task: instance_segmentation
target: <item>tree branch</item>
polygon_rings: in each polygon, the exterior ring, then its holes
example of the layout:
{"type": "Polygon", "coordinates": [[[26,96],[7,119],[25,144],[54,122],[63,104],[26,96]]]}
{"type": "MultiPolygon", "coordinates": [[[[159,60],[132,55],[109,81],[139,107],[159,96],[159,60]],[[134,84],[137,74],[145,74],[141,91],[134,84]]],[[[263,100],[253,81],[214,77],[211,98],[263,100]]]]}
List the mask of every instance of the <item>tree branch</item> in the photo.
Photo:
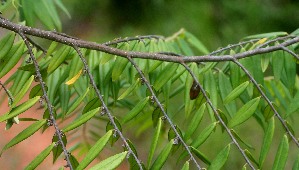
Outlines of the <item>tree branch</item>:
{"type": "Polygon", "coordinates": [[[9,99],[9,104],[12,104],[14,100],[12,95],[11,94],[2,82],[0,80],[0,84],[4,90],[7,95],[9,99]]]}
{"type": "Polygon", "coordinates": [[[211,55],[197,56],[186,56],[182,57],[166,55],[157,53],[150,53],[140,52],[126,51],[93,42],[86,41],[67,37],[61,35],[56,32],[48,31],[43,30],[29,27],[13,23],[6,19],[0,18],[0,27],[16,32],[19,30],[23,30],[24,34],[26,34],[46,39],[62,43],[71,46],[75,44],[80,48],[84,48],[96,50],[111,54],[120,56],[126,58],[128,55],[132,58],[138,58],[156,60],[172,62],[180,63],[182,62],[186,63],[191,62],[213,62],[230,61],[232,57],[236,59],[246,58],[252,56],[259,54],[267,53],[279,50],[281,50],[281,46],[288,46],[299,42],[299,38],[298,36],[290,40],[285,41],[285,42],[278,45],[271,46],[271,47],[255,49],[233,55],[225,55],[215,56],[211,55]]]}

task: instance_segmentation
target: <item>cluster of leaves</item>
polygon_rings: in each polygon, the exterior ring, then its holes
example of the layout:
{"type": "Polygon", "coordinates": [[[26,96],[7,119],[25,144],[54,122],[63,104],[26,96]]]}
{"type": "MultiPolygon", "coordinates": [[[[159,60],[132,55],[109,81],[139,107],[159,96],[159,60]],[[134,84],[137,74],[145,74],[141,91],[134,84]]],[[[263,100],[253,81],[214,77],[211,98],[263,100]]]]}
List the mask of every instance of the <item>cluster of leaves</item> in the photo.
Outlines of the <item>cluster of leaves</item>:
{"type": "MultiPolygon", "coordinates": [[[[84,141],[72,147],[71,152],[79,150],[79,156],[85,154],[83,160],[79,163],[74,155],[70,154],[70,161],[74,169],[84,169],[100,154],[108,142],[113,146],[117,146],[121,136],[116,129],[127,133],[132,127],[136,131],[130,132],[138,136],[146,136],[150,132],[154,133],[149,138],[150,144],[144,169],[161,169],[172,154],[179,164],[183,162],[182,169],[189,169],[189,162],[188,157],[196,156],[202,166],[211,169],[219,169],[224,166],[228,159],[231,151],[231,141],[218,144],[224,147],[214,156],[199,149],[216,131],[217,126],[225,133],[227,125],[233,135],[233,139],[244,146],[246,156],[257,168],[262,168],[272,144],[275,126],[274,112],[263,98],[246,72],[233,62],[224,62],[192,63],[188,65],[207,93],[208,98],[204,94],[199,88],[191,74],[180,63],[168,62],[156,60],[134,59],[138,67],[134,67],[132,62],[126,58],[98,51],[87,49],[81,49],[83,55],[87,62],[88,70],[76,50],[69,46],[52,41],[46,51],[37,47],[32,49],[47,90],[47,95],[54,110],[54,119],[62,122],[70,119],[74,120],[61,127],[62,142],[57,135],[53,136],[52,143],[46,148],[25,168],[34,170],[52,151],[54,163],[63,152],[59,143],[63,142],[68,148],[67,139],[77,139],[76,135],[71,135],[70,131],[82,131],[88,137],[78,139],[84,141]],[[243,139],[237,128],[244,125],[250,117],[255,119],[264,133],[263,140],[258,157],[251,153],[255,148],[243,139]],[[210,106],[208,99],[216,107],[222,122],[210,106]],[[103,96],[104,106],[94,89],[98,88],[103,96]],[[147,81],[152,85],[154,95],[145,84],[147,81]],[[94,88],[89,75],[89,70],[96,84],[94,88]],[[113,116],[112,120],[107,114],[106,105],[113,116]],[[192,155],[185,149],[186,144],[190,150],[192,155]],[[137,70],[142,70],[143,77],[137,70]],[[169,140],[161,138],[166,135],[169,140]],[[154,100],[155,95],[159,101],[154,100]],[[163,104],[163,109],[158,105],[163,104]]],[[[22,63],[3,85],[10,100],[10,111],[6,113],[1,113],[0,122],[6,122],[6,129],[27,120],[35,122],[20,133],[5,145],[1,153],[31,136],[39,130],[45,131],[53,122],[47,106],[43,103],[44,95],[41,84],[35,84],[37,71],[35,66],[26,51],[31,49],[26,48],[25,42],[13,33],[9,33],[0,40],[0,79],[15,67],[18,62],[22,63]],[[34,105],[40,100],[44,109],[43,117],[38,120],[31,118],[19,118],[17,117],[34,105]],[[30,98],[23,103],[18,104],[28,91],[30,98]]],[[[271,53],[258,55],[238,60],[248,70],[270,100],[275,104],[278,111],[284,119],[290,130],[283,136],[274,160],[273,169],[283,169],[287,160],[289,148],[289,141],[287,133],[295,134],[290,122],[298,110],[299,88],[296,72],[296,62],[293,56],[285,51],[276,51],[271,53]]],[[[112,47],[126,51],[134,51],[151,53],[178,54],[185,56],[208,55],[208,51],[201,42],[190,33],[181,29],[179,32],[168,38],[149,36],[133,38],[127,38],[122,41],[115,40],[108,44],[112,47]]],[[[290,35],[284,32],[269,33],[246,37],[245,42],[223,48],[209,54],[211,55],[232,55],[260,48],[267,48],[281,43],[298,35],[298,30],[290,35]]],[[[34,17],[38,18],[49,29],[61,29],[54,4],[65,10],[59,0],[45,2],[40,0],[36,8],[26,8],[27,1],[20,1],[21,19],[25,20],[28,25],[34,26],[34,17]]],[[[133,154],[138,158],[138,148],[128,139],[124,139],[128,146],[124,151],[107,158],[90,169],[113,169],[119,166],[127,157],[132,170],[140,168],[136,159],[133,154]]],[[[298,43],[287,47],[290,51],[298,51],[298,43]]],[[[295,161],[294,168],[298,167],[298,160],[295,161]]],[[[7,6],[14,1],[7,1],[7,6]]]]}

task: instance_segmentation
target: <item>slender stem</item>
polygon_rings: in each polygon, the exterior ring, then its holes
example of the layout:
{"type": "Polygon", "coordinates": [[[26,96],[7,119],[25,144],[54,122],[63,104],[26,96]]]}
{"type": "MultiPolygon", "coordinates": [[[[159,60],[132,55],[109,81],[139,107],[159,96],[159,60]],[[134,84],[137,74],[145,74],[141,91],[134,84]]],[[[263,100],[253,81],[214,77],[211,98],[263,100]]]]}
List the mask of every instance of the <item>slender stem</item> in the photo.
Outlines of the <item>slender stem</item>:
{"type": "Polygon", "coordinates": [[[20,29],[18,33],[22,38],[24,41],[29,53],[31,60],[32,60],[35,67],[37,77],[41,86],[43,93],[43,98],[45,101],[47,105],[48,110],[50,115],[50,120],[53,125],[55,129],[56,135],[58,136],[59,144],[62,148],[67,162],[67,166],[72,170],[73,170],[72,164],[71,164],[70,160],[69,153],[66,148],[66,147],[63,142],[62,138],[62,134],[56,122],[52,108],[52,106],[48,97],[44,82],[41,75],[38,64],[35,58],[28,40],[24,34],[23,33],[21,29],[20,29]]]}
{"type": "Polygon", "coordinates": [[[122,39],[119,38],[112,41],[106,42],[101,44],[108,46],[113,45],[114,45],[119,43],[133,41],[137,40],[152,39],[164,39],[164,37],[163,36],[153,35],[147,35],[143,36],[129,37],[122,39]]]}
{"type": "Polygon", "coordinates": [[[164,116],[169,123],[173,131],[175,132],[176,136],[183,145],[186,150],[190,156],[190,158],[195,164],[198,169],[201,169],[200,165],[198,164],[196,160],[193,156],[190,150],[188,145],[184,142],[183,138],[180,135],[169,117],[164,109],[162,105],[155,94],[155,93],[150,84],[141,70],[138,66],[130,56],[127,56],[127,58],[130,62],[135,68],[141,77],[143,81],[149,90],[151,94],[153,99],[157,104],[158,106],[161,110],[164,116]]]}
{"type": "Polygon", "coordinates": [[[10,101],[10,104],[12,104],[14,100],[13,96],[11,94],[2,82],[0,80],[0,84],[6,93],[10,101]]]}
{"type": "Polygon", "coordinates": [[[192,71],[185,63],[180,63],[183,65],[193,78],[195,82],[200,89],[200,90],[203,94],[203,95],[217,118],[223,126],[229,135],[233,142],[237,147],[238,149],[241,153],[245,160],[251,168],[251,169],[255,170],[254,166],[251,163],[249,159],[246,155],[244,151],[241,147],[239,143],[236,140],[230,130],[226,125],[225,123],[220,116],[217,110],[213,105],[211,101],[207,95],[204,89],[200,83],[199,82],[197,78],[192,71]]]}
{"type": "Polygon", "coordinates": [[[286,131],[298,147],[299,147],[299,143],[295,136],[292,133],[286,124],[285,121],[280,115],[273,105],[270,100],[265,94],[256,81],[246,68],[239,62],[235,59],[233,59],[233,62],[239,66],[245,73],[258,90],[259,92],[266,101],[274,113],[275,115],[279,120],[285,129],[286,131]]]}
{"type": "Polygon", "coordinates": [[[87,62],[83,56],[82,52],[81,51],[76,44],[73,44],[72,46],[76,51],[80,58],[84,66],[85,71],[86,71],[91,83],[91,84],[95,91],[97,96],[100,100],[102,105],[102,108],[104,108],[105,112],[107,115],[114,128],[114,129],[120,137],[124,143],[124,144],[128,150],[129,153],[132,154],[138,165],[141,170],[143,170],[142,164],[141,163],[136,154],[135,154],[124,136],[121,131],[117,126],[114,120],[114,117],[113,117],[104,101],[103,97],[100,92],[96,85],[95,81],[92,75],[88,66],[87,62]]]}

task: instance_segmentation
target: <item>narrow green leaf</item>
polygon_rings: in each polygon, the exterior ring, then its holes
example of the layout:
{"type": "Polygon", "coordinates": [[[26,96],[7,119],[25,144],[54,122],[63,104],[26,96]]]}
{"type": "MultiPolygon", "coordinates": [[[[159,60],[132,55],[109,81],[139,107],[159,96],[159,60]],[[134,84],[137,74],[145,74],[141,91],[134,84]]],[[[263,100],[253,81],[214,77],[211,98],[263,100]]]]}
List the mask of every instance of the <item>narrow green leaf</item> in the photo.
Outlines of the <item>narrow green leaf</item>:
{"type": "MultiPolygon", "coordinates": [[[[194,81],[192,77],[189,73],[186,72],[187,76],[186,75],[185,87],[184,96],[185,112],[185,117],[189,117],[189,116],[191,113],[193,109],[194,105],[194,104],[196,100],[191,100],[190,95],[190,90],[192,87],[194,81]]],[[[191,63],[190,68],[191,69],[193,73],[198,73],[198,68],[196,63],[191,63]]]]}
{"type": "Polygon", "coordinates": [[[33,74],[26,82],[22,87],[23,87],[17,95],[15,96],[14,101],[11,107],[12,107],[12,108],[16,106],[16,105],[23,97],[26,93],[28,89],[29,89],[34,79],[34,78],[33,74]]]}
{"type": "Polygon", "coordinates": [[[160,90],[167,82],[171,80],[171,79],[174,75],[179,65],[180,64],[174,63],[168,63],[164,69],[160,72],[153,85],[156,91],[160,90]]]}
{"type": "Polygon", "coordinates": [[[229,156],[230,148],[230,144],[228,145],[222,150],[220,152],[215,158],[212,162],[210,166],[209,165],[208,170],[217,170],[221,169],[227,160],[228,156],[229,156]]]}
{"type": "Polygon", "coordinates": [[[181,170],[189,170],[189,161],[186,161],[181,170]]]}
{"type": "Polygon", "coordinates": [[[87,103],[82,112],[82,115],[90,111],[91,110],[92,110],[101,106],[101,102],[100,102],[99,98],[95,97],[97,98],[94,98],[87,103]]]}
{"type": "Polygon", "coordinates": [[[244,39],[251,39],[266,38],[272,38],[281,36],[285,36],[289,34],[286,32],[272,32],[270,33],[266,33],[253,35],[245,37],[244,39]]]}
{"type": "Polygon", "coordinates": [[[24,51],[25,47],[25,43],[23,41],[19,41],[19,42],[12,46],[12,47],[6,55],[6,57],[2,58],[0,61],[0,78],[1,78],[9,72],[19,61],[24,51]]]}
{"type": "Polygon", "coordinates": [[[47,57],[51,55],[52,55],[52,54],[55,50],[57,46],[59,43],[55,41],[52,41],[52,42],[49,47],[47,51],[46,57],[47,57]]]}
{"type": "Polygon", "coordinates": [[[234,137],[249,148],[252,149],[254,149],[253,146],[244,141],[235,130],[231,129],[231,132],[234,137]]]}
{"type": "Polygon", "coordinates": [[[268,124],[268,126],[267,126],[263,140],[263,145],[262,143],[259,159],[259,161],[260,166],[261,168],[265,160],[266,156],[269,151],[272,141],[274,133],[275,126],[274,117],[272,117],[268,124]]]}
{"type": "Polygon", "coordinates": [[[299,155],[298,155],[293,165],[292,170],[298,170],[299,168],[299,155]]]}
{"type": "Polygon", "coordinates": [[[112,130],[109,130],[105,135],[98,140],[88,152],[84,158],[80,163],[76,170],[82,170],[88,166],[98,155],[102,150],[109,140],[109,139],[112,135],[112,130]]]}
{"type": "MultiPolygon", "coordinates": [[[[233,88],[238,86],[240,83],[241,78],[240,69],[235,63],[231,62],[229,63],[230,71],[230,75],[231,81],[233,88]]],[[[230,55],[232,55],[231,53],[230,55]]]]}
{"type": "Polygon", "coordinates": [[[5,114],[0,116],[0,122],[2,122],[14,117],[15,117],[24,112],[33,106],[40,98],[40,96],[38,96],[33,98],[32,98],[21,104],[12,109],[11,111],[5,114]]]}
{"type": "Polygon", "coordinates": [[[252,155],[250,152],[250,150],[249,152],[246,148],[244,151],[247,157],[259,167],[260,167],[259,163],[258,162],[252,155]]]}
{"type": "Polygon", "coordinates": [[[52,73],[63,63],[70,52],[72,48],[69,46],[64,46],[60,48],[54,55],[51,59],[49,66],[47,70],[48,74],[51,74],[52,73]]]}
{"type": "Polygon", "coordinates": [[[53,143],[50,145],[45,149],[38,155],[35,158],[31,163],[30,161],[30,164],[25,167],[25,170],[34,170],[37,166],[41,164],[44,159],[48,156],[53,148],[54,148],[55,144],[56,143],[53,143]]]}
{"type": "Polygon", "coordinates": [[[139,83],[140,83],[140,78],[139,78],[133,83],[135,84],[132,84],[124,93],[123,92],[121,96],[119,96],[117,100],[120,100],[124,98],[130,94],[137,88],[139,83]]]}
{"type": "Polygon", "coordinates": [[[199,125],[203,117],[204,112],[206,108],[206,104],[203,104],[194,115],[194,116],[191,121],[184,136],[184,139],[187,140],[188,140],[197,128],[199,125]]]}
{"type": "MultiPolygon", "coordinates": [[[[63,151],[62,147],[61,147],[57,145],[54,145],[56,146],[52,149],[53,157],[53,165],[55,162],[61,154],[63,151]]],[[[54,142],[57,144],[59,143],[56,143],[60,141],[57,135],[54,135],[52,139],[52,142],[54,142]]],[[[62,136],[62,141],[64,144],[65,147],[67,143],[67,139],[65,135],[62,136]]]]}
{"type": "Polygon", "coordinates": [[[229,121],[228,126],[229,127],[231,128],[240,124],[244,122],[245,121],[250,118],[257,108],[260,100],[260,97],[258,97],[251,100],[241,107],[232,119],[229,121]]]}
{"type": "Polygon", "coordinates": [[[227,104],[232,101],[240,95],[241,95],[242,91],[243,93],[244,91],[247,87],[249,85],[249,81],[247,81],[241,84],[232,91],[227,95],[223,102],[225,104],[227,104]]]}
{"type": "Polygon", "coordinates": [[[76,169],[77,169],[77,168],[79,164],[78,160],[77,160],[71,153],[69,157],[70,159],[70,163],[71,163],[73,168],[76,169]]]}
{"type": "Polygon", "coordinates": [[[15,37],[16,34],[11,32],[1,39],[0,44],[0,61],[3,57],[7,56],[6,55],[10,50],[12,48],[15,37]]]}
{"type": "MultiPolygon", "coordinates": [[[[274,53],[273,51],[272,64],[272,68],[275,80],[278,81],[280,80],[282,73],[284,65],[283,51],[275,51],[274,53]]],[[[278,43],[274,44],[277,45],[277,44],[278,43]]]]}
{"type": "Polygon", "coordinates": [[[188,42],[198,49],[202,54],[208,54],[209,52],[208,50],[201,41],[196,38],[195,36],[188,32],[185,32],[186,37],[188,42]]]}
{"type": "Polygon", "coordinates": [[[207,155],[205,155],[198,150],[192,146],[190,148],[192,153],[194,153],[199,159],[205,163],[205,164],[210,165],[211,163],[207,157],[205,156],[207,155]]]}
{"type": "Polygon", "coordinates": [[[41,119],[43,120],[40,120],[34,123],[25,129],[16,136],[9,142],[5,145],[0,154],[0,156],[2,155],[3,151],[4,151],[13,146],[17,144],[26,139],[32,135],[37,131],[45,124],[46,124],[47,120],[45,119],[41,119]]]}
{"type": "Polygon", "coordinates": [[[62,0],[54,0],[55,4],[69,17],[67,18],[71,18],[71,16],[67,9],[66,8],[61,1],[62,0]]]}
{"type": "MultiPolygon", "coordinates": [[[[112,147],[114,143],[118,140],[120,136],[119,135],[115,130],[115,128],[111,121],[109,121],[106,126],[106,131],[108,131],[112,129],[113,131],[114,129],[113,133],[114,131],[112,138],[110,138],[111,144],[112,147]]],[[[119,130],[121,132],[122,132],[122,128],[120,123],[119,122],[117,118],[113,117],[114,122],[119,130]]]]}
{"type": "Polygon", "coordinates": [[[198,136],[192,143],[191,145],[195,148],[198,148],[201,144],[205,142],[206,140],[211,134],[216,127],[217,123],[215,122],[214,122],[208,126],[204,129],[202,131],[198,136]]]}
{"type": "Polygon", "coordinates": [[[174,140],[172,139],[164,148],[158,156],[154,162],[150,169],[153,170],[160,170],[166,161],[171,151],[173,144],[174,140]]]}
{"type": "Polygon", "coordinates": [[[137,103],[135,107],[125,115],[123,119],[123,123],[126,123],[137,116],[143,109],[146,105],[149,99],[149,97],[147,97],[143,99],[138,103],[137,103]]]}
{"type": "MultiPolygon", "coordinates": [[[[225,75],[221,70],[219,73],[218,89],[219,88],[221,98],[223,102],[224,100],[233,89],[232,88],[231,82],[229,77],[225,75]]],[[[230,102],[230,103],[225,105],[225,107],[228,113],[231,117],[235,114],[237,109],[236,108],[236,102],[230,102]]]]}
{"type": "MultiPolygon", "coordinates": [[[[210,95],[210,99],[214,106],[215,107],[217,107],[218,92],[216,82],[216,78],[215,78],[213,73],[211,69],[204,74],[204,87],[209,94],[210,95]]],[[[210,119],[214,122],[215,120],[214,113],[210,107],[208,107],[208,111],[210,116],[210,119]]]]}
{"type": "Polygon", "coordinates": [[[112,81],[115,81],[119,79],[121,75],[124,71],[129,61],[128,59],[121,57],[117,57],[114,63],[112,70],[112,81]]]}
{"type": "Polygon", "coordinates": [[[151,144],[149,154],[147,163],[148,167],[148,169],[151,164],[152,159],[154,155],[154,151],[155,152],[158,141],[160,135],[162,124],[162,118],[159,118],[157,124],[156,129],[155,127],[155,131],[151,144]]]}
{"type": "Polygon", "coordinates": [[[77,119],[72,122],[62,129],[63,132],[67,132],[76,128],[80,126],[92,118],[95,114],[99,112],[99,108],[92,110],[88,112],[83,115],[82,115],[77,119]]]}
{"type": "Polygon", "coordinates": [[[66,114],[67,115],[74,111],[79,105],[81,103],[82,103],[83,100],[88,93],[90,89],[88,88],[87,88],[84,94],[85,95],[83,95],[76,99],[75,104],[74,102],[68,110],[66,114]]]}
{"type": "MultiPolygon", "coordinates": [[[[39,84],[35,86],[31,89],[31,90],[29,94],[29,98],[31,99],[37,96],[42,96],[43,94],[43,92],[40,84],[39,84]]],[[[46,87],[46,92],[48,89],[46,85],[46,87]]]]}
{"type": "Polygon", "coordinates": [[[282,140],[278,148],[274,162],[274,166],[273,164],[272,170],[281,170],[285,168],[285,166],[287,159],[289,150],[289,146],[288,139],[287,135],[284,135],[282,140]]]}
{"type": "Polygon", "coordinates": [[[112,170],[118,167],[124,159],[125,159],[128,152],[126,151],[121,153],[120,153],[110,157],[104,160],[98,164],[90,168],[89,170],[112,170]]]}

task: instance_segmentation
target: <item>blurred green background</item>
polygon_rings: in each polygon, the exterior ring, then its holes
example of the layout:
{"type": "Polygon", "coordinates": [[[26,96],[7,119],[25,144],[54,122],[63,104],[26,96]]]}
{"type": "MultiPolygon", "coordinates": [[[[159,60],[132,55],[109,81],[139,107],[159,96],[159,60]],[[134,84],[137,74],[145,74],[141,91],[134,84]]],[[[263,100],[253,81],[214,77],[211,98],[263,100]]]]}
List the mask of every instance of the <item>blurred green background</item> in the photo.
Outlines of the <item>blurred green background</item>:
{"type": "Polygon", "coordinates": [[[218,47],[237,42],[243,37],[253,34],[268,32],[281,31],[291,32],[298,28],[299,24],[299,1],[295,0],[266,0],[262,1],[256,0],[237,1],[231,0],[204,0],[200,1],[172,0],[143,0],[139,1],[119,0],[92,0],[86,1],[74,0],[70,1],[64,0],[63,2],[71,14],[72,18],[70,19],[63,14],[63,31],[69,34],[98,42],[102,42],[110,40],[114,38],[139,35],[154,34],[169,36],[174,33],[183,28],[192,33],[202,41],[207,46],[209,50],[213,50],[218,47]]]}

